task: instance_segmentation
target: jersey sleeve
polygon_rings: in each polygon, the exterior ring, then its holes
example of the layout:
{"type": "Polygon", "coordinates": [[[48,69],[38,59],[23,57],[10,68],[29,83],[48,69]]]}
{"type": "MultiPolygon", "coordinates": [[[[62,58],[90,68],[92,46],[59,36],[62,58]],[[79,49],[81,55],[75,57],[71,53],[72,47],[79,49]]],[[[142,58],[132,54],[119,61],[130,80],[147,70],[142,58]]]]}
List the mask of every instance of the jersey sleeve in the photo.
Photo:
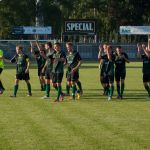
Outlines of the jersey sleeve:
{"type": "Polygon", "coordinates": [[[128,53],[124,53],[125,58],[128,59],[129,59],[128,55],[126,54],[128,53]]]}
{"type": "Polygon", "coordinates": [[[78,61],[81,61],[82,59],[79,53],[77,51],[76,57],[78,61]]]}

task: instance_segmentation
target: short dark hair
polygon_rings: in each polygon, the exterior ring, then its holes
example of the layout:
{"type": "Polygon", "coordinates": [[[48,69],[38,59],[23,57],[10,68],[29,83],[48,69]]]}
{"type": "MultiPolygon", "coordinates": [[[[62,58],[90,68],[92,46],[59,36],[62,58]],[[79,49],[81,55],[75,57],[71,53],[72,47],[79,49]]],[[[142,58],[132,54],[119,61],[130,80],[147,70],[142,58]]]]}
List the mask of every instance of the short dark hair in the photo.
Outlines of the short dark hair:
{"type": "Polygon", "coordinates": [[[58,42],[54,43],[54,45],[56,45],[60,46],[62,45],[58,42]]]}
{"type": "Polygon", "coordinates": [[[19,50],[23,50],[23,46],[19,45],[16,45],[17,48],[18,46],[19,50]]]}
{"type": "Polygon", "coordinates": [[[73,43],[71,42],[67,42],[66,45],[73,46],[73,43]]]}
{"type": "Polygon", "coordinates": [[[52,44],[53,43],[49,42],[44,43],[46,44],[51,48],[52,48],[52,44]]]}
{"type": "Polygon", "coordinates": [[[121,49],[122,47],[121,46],[117,46],[116,48],[121,49]]]}

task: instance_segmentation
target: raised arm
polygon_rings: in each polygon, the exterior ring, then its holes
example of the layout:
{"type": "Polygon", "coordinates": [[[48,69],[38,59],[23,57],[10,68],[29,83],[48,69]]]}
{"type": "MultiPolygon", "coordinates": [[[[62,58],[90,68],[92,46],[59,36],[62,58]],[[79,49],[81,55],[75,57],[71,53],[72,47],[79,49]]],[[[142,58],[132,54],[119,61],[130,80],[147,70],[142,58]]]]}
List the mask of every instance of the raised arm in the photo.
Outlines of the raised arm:
{"type": "Polygon", "coordinates": [[[34,52],[33,48],[33,44],[30,40],[30,45],[31,49],[30,50],[32,54],[34,52]]]}
{"type": "Polygon", "coordinates": [[[150,52],[150,34],[148,37],[148,49],[150,52]]]}
{"type": "Polygon", "coordinates": [[[101,58],[102,52],[103,50],[103,46],[101,44],[99,47],[98,59],[100,60],[101,58]]]}
{"type": "Polygon", "coordinates": [[[38,41],[36,41],[36,45],[39,51],[40,51],[40,45],[38,41]]]}
{"type": "Polygon", "coordinates": [[[144,52],[147,56],[148,57],[150,58],[150,51],[148,50],[148,46],[147,48],[145,44],[142,44],[142,49],[143,47],[144,52]]]}
{"type": "Polygon", "coordinates": [[[137,56],[140,57],[141,57],[141,54],[142,48],[141,44],[138,43],[137,46],[137,56]]]}

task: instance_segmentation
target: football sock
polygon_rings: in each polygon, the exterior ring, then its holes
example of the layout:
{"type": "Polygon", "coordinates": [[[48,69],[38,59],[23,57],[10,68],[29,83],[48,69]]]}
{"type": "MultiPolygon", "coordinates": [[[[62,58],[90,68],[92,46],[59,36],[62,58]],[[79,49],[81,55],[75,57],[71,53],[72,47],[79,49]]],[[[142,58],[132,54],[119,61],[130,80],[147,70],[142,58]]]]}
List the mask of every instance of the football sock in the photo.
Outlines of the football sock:
{"type": "Polygon", "coordinates": [[[79,88],[80,91],[82,91],[82,85],[80,81],[78,81],[77,84],[79,88]]]}
{"type": "Polygon", "coordinates": [[[72,85],[72,96],[75,97],[76,87],[76,85],[72,85]]]}
{"type": "Polygon", "coordinates": [[[121,97],[123,95],[125,84],[123,82],[121,85],[121,97]]]}
{"type": "Polygon", "coordinates": [[[66,93],[69,94],[70,94],[70,87],[67,83],[66,85],[66,93]]]}
{"type": "Polygon", "coordinates": [[[46,84],[46,96],[49,97],[50,89],[50,84],[46,84]]]}
{"type": "Polygon", "coordinates": [[[55,90],[58,91],[58,87],[56,86],[54,86],[55,90]]]}
{"type": "Polygon", "coordinates": [[[117,92],[120,97],[120,84],[117,84],[117,92]]]}
{"type": "Polygon", "coordinates": [[[29,83],[27,83],[28,93],[31,94],[31,84],[29,83]]]}
{"type": "Polygon", "coordinates": [[[17,85],[14,86],[14,91],[13,95],[16,96],[17,92],[19,86],[17,85]]]}
{"type": "Polygon", "coordinates": [[[112,97],[114,90],[114,86],[112,86],[114,85],[110,86],[109,90],[110,88],[109,96],[112,97]]]}
{"type": "Polygon", "coordinates": [[[59,100],[60,95],[62,94],[62,90],[61,86],[56,87],[58,88],[57,100],[59,100]]]}

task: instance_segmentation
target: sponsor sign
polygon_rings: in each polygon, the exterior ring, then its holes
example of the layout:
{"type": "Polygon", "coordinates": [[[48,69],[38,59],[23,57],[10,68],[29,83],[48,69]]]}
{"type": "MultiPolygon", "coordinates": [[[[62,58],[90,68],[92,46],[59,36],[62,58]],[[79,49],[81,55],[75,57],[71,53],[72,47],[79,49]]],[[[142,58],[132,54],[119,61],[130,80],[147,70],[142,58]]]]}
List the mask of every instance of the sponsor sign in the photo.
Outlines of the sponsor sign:
{"type": "Polygon", "coordinates": [[[23,26],[18,26],[20,27],[14,27],[12,31],[12,34],[52,34],[52,28],[50,26],[44,27],[39,27],[25,26],[27,27],[23,26]]]}
{"type": "Polygon", "coordinates": [[[125,35],[139,35],[137,34],[142,35],[146,35],[150,34],[150,26],[120,26],[120,34],[125,35]]]}
{"type": "Polygon", "coordinates": [[[65,22],[64,29],[65,27],[64,32],[67,33],[72,33],[74,34],[79,33],[77,34],[82,33],[80,34],[85,33],[90,33],[88,34],[93,33],[93,35],[96,31],[96,29],[95,20],[66,20],[65,22]]]}

